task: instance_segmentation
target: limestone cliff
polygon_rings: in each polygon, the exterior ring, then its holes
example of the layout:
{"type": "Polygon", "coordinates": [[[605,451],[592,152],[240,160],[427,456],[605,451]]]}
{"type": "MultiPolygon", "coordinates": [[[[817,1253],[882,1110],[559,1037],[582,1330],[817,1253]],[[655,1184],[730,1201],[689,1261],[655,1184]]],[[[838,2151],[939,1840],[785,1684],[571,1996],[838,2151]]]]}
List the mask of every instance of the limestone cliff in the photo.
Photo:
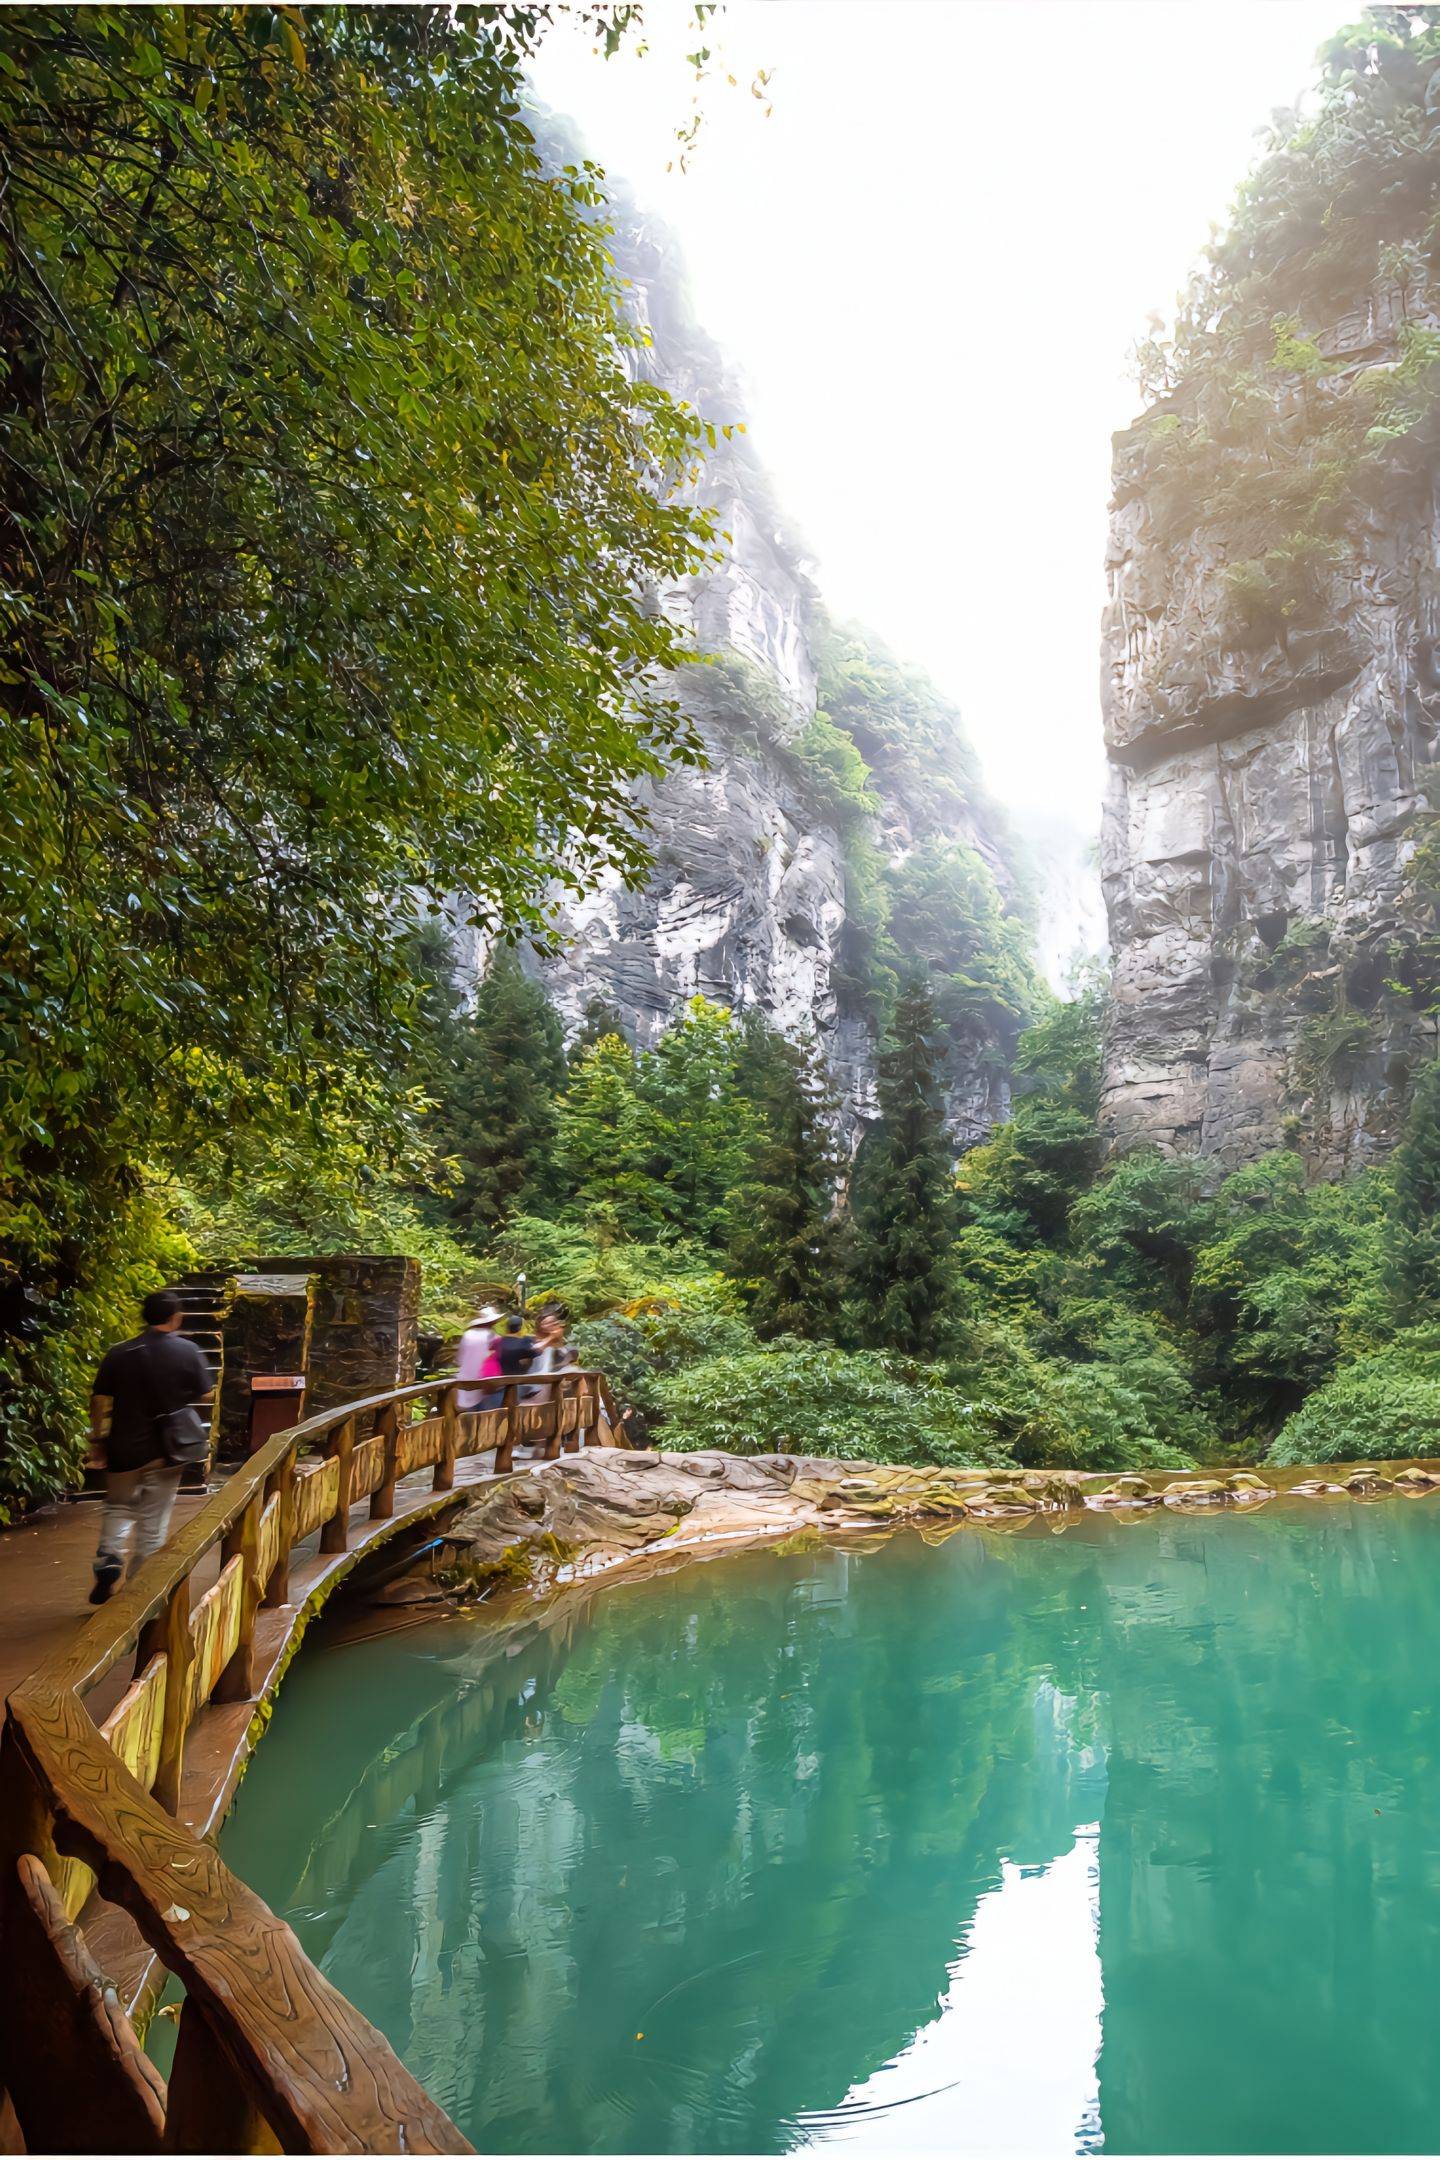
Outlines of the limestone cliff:
{"type": "Polygon", "coordinates": [[[1228,643],[1209,597],[1217,565],[1201,545],[1159,560],[1147,540],[1144,492],[1133,483],[1133,448],[1122,440],[1110,562],[1114,599],[1106,617],[1105,727],[1110,764],[1102,858],[1115,967],[1105,1082],[1105,1118],[1114,1137],[1241,1160],[1282,1142],[1293,1118],[1305,1122],[1318,1159],[1336,1167],[1393,1139],[1415,1020],[1384,997],[1388,947],[1400,928],[1400,882],[1440,719],[1435,668],[1437,519],[1434,501],[1401,522],[1381,518],[1336,583],[1335,614],[1314,637],[1245,654],[1228,643]],[[1340,1056],[1323,1066],[1305,1059],[1329,1017],[1340,1056]]]}
{"type": "MultiPolygon", "coordinates": [[[[702,490],[727,538],[723,564],[662,597],[664,605],[691,624],[707,665],[684,670],[678,693],[704,744],[704,765],[677,768],[643,794],[654,867],[642,891],[610,883],[562,912],[559,955],[538,965],[568,1028],[598,999],[617,1009],[636,1044],[651,1043],[680,1003],[697,992],[741,1011],[756,1007],[787,1033],[817,1032],[853,1140],[872,1113],[880,973],[908,956],[980,975],[984,992],[945,1016],[950,1023],[949,1100],[957,1148],[979,1139],[1008,1108],[1008,1059],[1030,989],[1017,881],[1000,815],[986,798],[956,716],[930,691],[921,722],[906,706],[918,686],[882,654],[877,677],[854,662],[855,647],[828,627],[799,547],[777,511],[767,478],[747,439],[738,432],[707,459],[702,490]],[[948,955],[924,949],[936,933],[895,906],[897,874],[950,876],[956,862],[970,897],[950,906],[948,955]],[[817,723],[818,684],[827,649],[840,652],[839,712],[817,723]]],[[[744,398],[716,348],[692,320],[673,243],[662,229],[622,212],[615,257],[653,342],[645,358],[655,377],[718,425],[743,421],[744,398]]]]}
{"type": "Polygon", "coordinates": [[[1240,1161],[1288,1140],[1331,1175],[1393,1141],[1416,1057],[1434,1044],[1409,865],[1440,729],[1440,528],[1434,422],[1440,298],[1428,235],[1440,184],[1436,59],[1401,42],[1357,63],[1348,48],[1335,59],[1319,113],[1261,165],[1195,293],[1159,394],[1141,420],[1116,440],[1102,690],[1109,776],[1101,859],[1115,962],[1102,1113],[1113,1139],[1240,1161]]]}

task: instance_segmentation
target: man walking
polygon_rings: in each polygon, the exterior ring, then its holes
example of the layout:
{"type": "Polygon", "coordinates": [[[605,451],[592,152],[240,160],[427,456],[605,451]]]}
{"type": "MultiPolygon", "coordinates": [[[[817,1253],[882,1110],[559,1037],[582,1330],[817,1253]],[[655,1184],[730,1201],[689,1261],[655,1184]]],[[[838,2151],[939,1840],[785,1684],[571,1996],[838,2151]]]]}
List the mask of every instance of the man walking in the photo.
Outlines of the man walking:
{"type": "Polygon", "coordinates": [[[104,1604],[118,1585],[134,1535],[133,1567],[137,1567],[165,1542],[182,1468],[166,1454],[164,1427],[174,1411],[204,1404],[214,1390],[210,1371],[197,1345],[178,1334],[182,1316],[179,1300],[169,1290],[148,1294],[142,1306],[144,1332],[106,1352],[95,1377],[90,1408],[92,1440],[106,1467],[106,1490],[90,1603],[104,1604]]]}

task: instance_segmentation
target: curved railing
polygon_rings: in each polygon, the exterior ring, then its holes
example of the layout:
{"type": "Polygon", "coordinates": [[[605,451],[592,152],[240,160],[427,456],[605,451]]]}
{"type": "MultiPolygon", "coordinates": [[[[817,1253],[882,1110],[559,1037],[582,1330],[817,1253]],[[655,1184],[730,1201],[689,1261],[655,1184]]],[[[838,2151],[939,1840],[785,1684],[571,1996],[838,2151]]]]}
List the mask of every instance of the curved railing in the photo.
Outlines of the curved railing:
{"type": "Polygon", "coordinates": [[[84,1628],[9,1697],[0,1749],[0,2100],[0,2149],[13,2150],[16,2122],[29,2151],[468,2152],[461,2134],[400,2063],[384,2038],[312,1966],[291,1930],[226,1867],[210,1841],[306,1623],[357,1558],[404,1527],[458,1504],[457,1461],[495,1449],[494,1471],[510,1470],[517,1443],[551,1456],[588,1443],[615,1444],[619,1419],[601,1373],[578,1370],[485,1385],[500,1407],[461,1413],[456,1380],[428,1381],[341,1406],[274,1436],[84,1628]],[[168,2083],[146,2057],[131,2012],[153,2000],[166,1973],[184,1983],[173,2067],[168,2083]],[[86,1701],[133,1654],[133,1679],[100,1723],[86,1701]]]}

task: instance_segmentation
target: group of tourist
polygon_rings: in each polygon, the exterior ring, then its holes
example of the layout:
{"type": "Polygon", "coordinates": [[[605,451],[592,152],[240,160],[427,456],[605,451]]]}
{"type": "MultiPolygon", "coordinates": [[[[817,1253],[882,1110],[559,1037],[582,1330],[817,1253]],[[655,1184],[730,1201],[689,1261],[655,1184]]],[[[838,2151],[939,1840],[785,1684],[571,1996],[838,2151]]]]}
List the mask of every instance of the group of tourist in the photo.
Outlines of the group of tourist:
{"type": "MultiPolygon", "coordinates": [[[[100,1604],[114,1593],[127,1566],[137,1567],[165,1541],[184,1466],[209,1459],[209,1405],[214,1379],[198,1347],[180,1332],[184,1315],[175,1293],[158,1290],[144,1300],[142,1333],[105,1353],[92,1387],[89,1465],[106,1472],[106,1492],[90,1602],[100,1604]]],[[[554,1304],[541,1309],[529,1330],[522,1312],[505,1314],[492,1303],[479,1311],[462,1337],[457,1361],[460,1381],[511,1382],[523,1379],[520,1401],[538,1400],[548,1392],[533,1382],[576,1364],[576,1352],[567,1339],[565,1313],[554,1304]]],[[[462,1388],[457,1401],[462,1412],[500,1408],[505,1401],[504,1386],[462,1388]]]]}
{"type": "MultiPolygon", "coordinates": [[[[559,1306],[545,1306],[536,1317],[532,1330],[527,1330],[524,1316],[516,1311],[507,1315],[490,1303],[476,1315],[461,1337],[456,1371],[461,1382],[530,1380],[564,1370],[576,1363],[576,1352],[567,1339],[565,1316],[559,1306]]],[[[501,1408],[505,1399],[504,1388],[462,1388],[456,1399],[461,1412],[501,1408]]],[[[520,1388],[521,1401],[537,1400],[547,1391],[532,1385],[520,1388]]]]}

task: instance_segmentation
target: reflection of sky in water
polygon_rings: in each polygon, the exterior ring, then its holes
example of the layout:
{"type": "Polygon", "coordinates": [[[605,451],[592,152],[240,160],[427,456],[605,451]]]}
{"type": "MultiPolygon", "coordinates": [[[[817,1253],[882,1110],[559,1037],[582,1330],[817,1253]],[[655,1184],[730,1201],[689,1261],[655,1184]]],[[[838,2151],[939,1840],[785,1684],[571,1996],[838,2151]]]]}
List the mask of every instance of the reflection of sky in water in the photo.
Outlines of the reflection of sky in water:
{"type": "Polygon", "coordinates": [[[982,1896],[935,2016],[893,2061],[850,2090],[838,2110],[803,2114],[797,2124],[797,2142],[923,2151],[981,2151],[1058,2154],[1101,2150],[1097,2066],[1101,2037],[1102,1992],[1098,1945],[1098,1825],[1077,1826],[1073,1851],[1040,1870],[1004,1863],[1000,1888],[982,1896]],[[1026,2068],[1017,2076],[1013,2046],[1017,2032],[1025,2035],[1026,2068]]]}
{"type": "Polygon", "coordinates": [[[960,1534],[933,1550],[904,1535],[874,1550],[754,1555],[572,1599],[501,1647],[484,1621],[453,1621],[300,1660],[225,1836],[225,1855],[291,1923],[323,1971],[375,2021],[476,2147],[493,2152],[781,2152],[806,2145],[1031,2152],[1433,2152],[1440,2120],[1432,2005],[1440,1998],[1440,1818],[1431,1800],[1440,1739],[1440,1500],[1373,1507],[1284,1505],[1244,1519],[1079,1519],[1058,1536],[960,1534]]]}

